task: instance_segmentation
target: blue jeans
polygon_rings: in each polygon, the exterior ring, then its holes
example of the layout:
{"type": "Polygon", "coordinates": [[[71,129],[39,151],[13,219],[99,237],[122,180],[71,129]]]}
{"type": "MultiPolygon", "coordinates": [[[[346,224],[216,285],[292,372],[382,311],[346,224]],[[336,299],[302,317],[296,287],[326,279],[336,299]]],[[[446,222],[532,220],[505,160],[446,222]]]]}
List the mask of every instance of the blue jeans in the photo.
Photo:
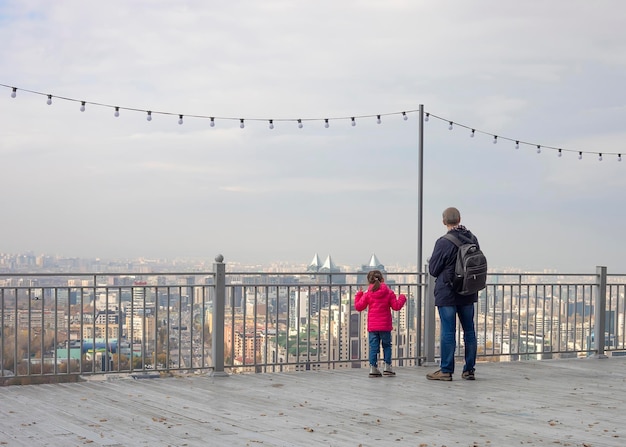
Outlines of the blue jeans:
{"type": "Polygon", "coordinates": [[[454,373],[455,364],[456,334],[456,317],[458,316],[464,334],[465,356],[464,355],[465,363],[462,371],[473,370],[475,366],[477,350],[477,342],[474,324],[474,304],[459,306],[442,306],[438,307],[441,325],[440,345],[441,355],[441,371],[447,373],[454,373]]]}
{"type": "Polygon", "coordinates": [[[369,364],[377,367],[379,348],[382,342],[384,362],[387,364],[391,364],[391,331],[372,331],[368,333],[369,349],[369,364]]]}

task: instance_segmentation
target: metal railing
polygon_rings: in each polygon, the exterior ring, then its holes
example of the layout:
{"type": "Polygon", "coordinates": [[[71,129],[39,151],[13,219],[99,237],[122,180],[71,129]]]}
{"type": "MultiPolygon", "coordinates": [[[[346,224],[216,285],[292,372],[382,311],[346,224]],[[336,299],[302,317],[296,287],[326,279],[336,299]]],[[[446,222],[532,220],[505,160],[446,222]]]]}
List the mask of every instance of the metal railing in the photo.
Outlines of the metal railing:
{"type": "MultiPolygon", "coordinates": [[[[212,272],[143,274],[0,274],[0,359],[2,379],[121,373],[138,374],[209,371],[216,375],[232,373],[367,367],[368,352],[366,314],[354,311],[354,295],[365,280],[366,273],[318,272],[271,273],[227,272],[222,257],[217,258],[212,272]]],[[[480,292],[476,315],[479,361],[508,361],[591,355],[604,356],[607,350],[615,354],[626,349],[624,326],[626,275],[607,275],[605,267],[598,267],[595,274],[492,273],[486,289],[480,292]]],[[[438,325],[433,304],[432,277],[414,272],[387,272],[387,283],[395,292],[407,295],[407,304],[400,312],[393,312],[393,362],[399,367],[435,363],[439,354],[438,325]]],[[[458,355],[462,354],[462,336],[458,330],[458,355]]]]}
{"type": "MultiPolygon", "coordinates": [[[[597,267],[596,274],[518,273],[505,273],[491,274],[486,289],[480,292],[476,315],[476,329],[478,341],[478,359],[490,361],[510,361],[530,359],[544,359],[594,355],[602,357],[606,351],[612,351],[616,355],[626,348],[626,335],[624,326],[626,274],[608,275],[605,267],[597,267]]],[[[434,362],[437,354],[435,348],[439,326],[435,323],[434,312],[426,316],[426,362],[434,362]]],[[[429,293],[424,308],[433,309],[434,297],[429,293]]],[[[457,335],[458,356],[462,354],[462,338],[458,330],[457,335]]],[[[429,291],[433,289],[433,278],[429,278],[429,291]]]]}

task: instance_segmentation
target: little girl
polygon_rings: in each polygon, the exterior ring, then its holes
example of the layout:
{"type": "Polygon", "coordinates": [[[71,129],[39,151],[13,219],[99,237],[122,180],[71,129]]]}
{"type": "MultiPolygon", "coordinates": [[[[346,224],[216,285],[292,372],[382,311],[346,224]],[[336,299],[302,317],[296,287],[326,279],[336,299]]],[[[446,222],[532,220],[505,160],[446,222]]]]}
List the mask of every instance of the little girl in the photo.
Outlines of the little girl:
{"type": "Polygon", "coordinates": [[[369,284],[368,290],[364,293],[361,287],[355,297],[355,309],[360,312],[368,308],[367,322],[368,326],[370,377],[379,377],[383,375],[391,376],[396,375],[391,366],[391,341],[392,319],[391,309],[398,311],[403,307],[406,301],[406,296],[400,293],[399,298],[385,283],[381,271],[377,270],[368,271],[367,279],[369,284]],[[384,365],[382,374],[378,369],[378,353],[381,342],[383,349],[384,365]]]}

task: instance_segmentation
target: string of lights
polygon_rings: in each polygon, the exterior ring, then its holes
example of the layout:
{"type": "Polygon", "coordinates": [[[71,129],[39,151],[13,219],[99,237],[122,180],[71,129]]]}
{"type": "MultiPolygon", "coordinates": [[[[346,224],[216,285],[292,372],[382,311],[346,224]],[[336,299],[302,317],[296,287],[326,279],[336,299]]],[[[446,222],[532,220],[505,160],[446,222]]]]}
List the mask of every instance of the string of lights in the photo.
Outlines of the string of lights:
{"type": "Polygon", "coordinates": [[[120,117],[120,111],[140,112],[146,114],[147,121],[152,121],[153,117],[157,115],[172,116],[177,116],[179,125],[184,124],[184,118],[192,118],[209,120],[209,125],[214,128],[217,121],[237,121],[241,129],[245,128],[245,123],[249,121],[263,121],[267,122],[270,129],[275,129],[275,123],[282,122],[292,122],[297,123],[298,128],[303,128],[305,122],[323,122],[325,128],[330,128],[330,121],[348,120],[352,126],[356,126],[357,119],[376,118],[376,123],[381,124],[383,117],[396,115],[401,116],[404,120],[408,120],[408,114],[418,112],[418,110],[410,110],[399,112],[384,113],[372,115],[343,116],[323,118],[283,118],[279,119],[273,118],[247,118],[189,114],[184,114],[165,111],[148,110],[132,107],[120,106],[54,95],[27,89],[19,88],[0,83],[0,86],[11,89],[11,97],[16,99],[18,90],[37,95],[43,96],[47,98],[46,104],[52,105],[54,99],[58,99],[73,102],[80,104],[80,111],[85,113],[87,105],[109,108],[114,110],[114,117],[120,117]]]}
{"type": "MultiPolygon", "coordinates": [[[[54,95],[32,90],[20,88],[0,83],[0,87],[11,89],[10,96],[16,99],[18,90],[29,93],[46,97],[48,105],[52,105],[54,99],[74,102],[80,105],[79,110],[85,113],[87,105],[113,109],[115,117],[120,117],[120,111],[138,112],[146,114],[147,121],[151,121],[155,115],[172,116],[177,116],[179,125],[184,124],[184,118],[204,119],[209,121],[209,127],[215,127],[217,121],[234,121],[239,122],[239,127],[244,129],[246,121],[266,121],[270,130],[275,128],[275,123],[282,122],[291,122],[296,123],[298,128],[303,128],[305,122],[323,122],[324,128],[330,128],[330,121],[349,121],[351,126],[357,126],[357,120],[376,118],[376,124],[382,124],[382,117],[399,116],[407,122],[409,114],[419,113],[419,109],[367,115],[344,116],[321,118],[247,118],[175,113],[167,111],[146,110],[138,108],[101,103],[54,95]]],[[[438,116],[428,112],[424,112],[424,121],[427,122],[432,118],[448,123],[448,129],[452,131],[455,127],[470,130],[469,136],[472,138],[479,134],[490,137],[494,145],[503,140],[514,143],[514,147],[519,150],[520,146],[534,147],[539,155],[543,150],[555,150],[560,158],[565,152],[578,154],[578,159],[582,159],[584,154],[590,154],[596,156],[600,162],[605,155],[617,156],[617,161],[622,162],[622,153],[609,152],[586,151],[562,148],[540,144],[500,135],[485,131],[438,116]]]]}
{"type": "Polygon", "coordinates": [[[615,152],[605,152],[585,151],[562,148],[534,143],[513,138],[501,136],[464,125],[427,112],[424,117],[424,121],[429,121],[430,118],[434,118],[447,123],[449,130],[453,130],[456,126],[470,131],[469,135],[472,139],[477,134],[488,135],[492,140],[493,144],[497,144],[498,142],[503,140],[513,142],[515,149],[519,149],[521,145],[528,146],[536,148],[536,152],[539,154],[545,149],[555,151],[557,152],[558,157],[562,157],[564,152],[577,153],[578,155],[578,159],[582,159],[584,154],[589,154],[597,156],[599,161],[603,161],[603,156],[612,155],[617,157],[617,161],[622,162],[622,154],[615,152]]]}

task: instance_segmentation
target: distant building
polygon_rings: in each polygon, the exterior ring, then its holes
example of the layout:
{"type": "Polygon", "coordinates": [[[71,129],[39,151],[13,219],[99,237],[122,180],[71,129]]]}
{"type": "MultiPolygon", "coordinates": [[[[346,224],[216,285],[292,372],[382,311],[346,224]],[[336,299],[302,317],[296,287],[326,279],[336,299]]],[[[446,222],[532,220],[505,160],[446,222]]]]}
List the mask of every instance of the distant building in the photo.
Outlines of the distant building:
{"type": "Polygon", "coordinates": [[[120,317],[121,313],[115,310],[98,311],[93,324],[83,325],[82,334],[82,339],[91,339],[95,338],[110,339],[114,339],[121,338],[121,334],[120,317]]]}
{"type": "Polygon", "coordinates": [[[319,257],[317,253],[316,252],[314,256],[307,268],[307,272],[319,272],[319,270],[322,265],[322,264],[319,257]]]}
{"type": "Polygon", "coordinates": [[[343,284],[346,280],[346,274],[341,274],[341,270],[334,263],[330,255],[329,254],[323,264],[321,263],[317,252],[307,267],[307,272],[312,273],[311,277],[316,280],[317,283],[328,283],[332,280],[332,284],[343,284]]]}
{"type": "Polygon", "coordinates": [[[357,272],[358,273],[357,280],[358,284],[367,284],[367,275],[369,271],[376,270],[380,270],[385,277],[387,282],[394,282],[390,280],[387,280],[385,267],[380,261],[374,253],[367,264],[363,264],[357,272]]]}

